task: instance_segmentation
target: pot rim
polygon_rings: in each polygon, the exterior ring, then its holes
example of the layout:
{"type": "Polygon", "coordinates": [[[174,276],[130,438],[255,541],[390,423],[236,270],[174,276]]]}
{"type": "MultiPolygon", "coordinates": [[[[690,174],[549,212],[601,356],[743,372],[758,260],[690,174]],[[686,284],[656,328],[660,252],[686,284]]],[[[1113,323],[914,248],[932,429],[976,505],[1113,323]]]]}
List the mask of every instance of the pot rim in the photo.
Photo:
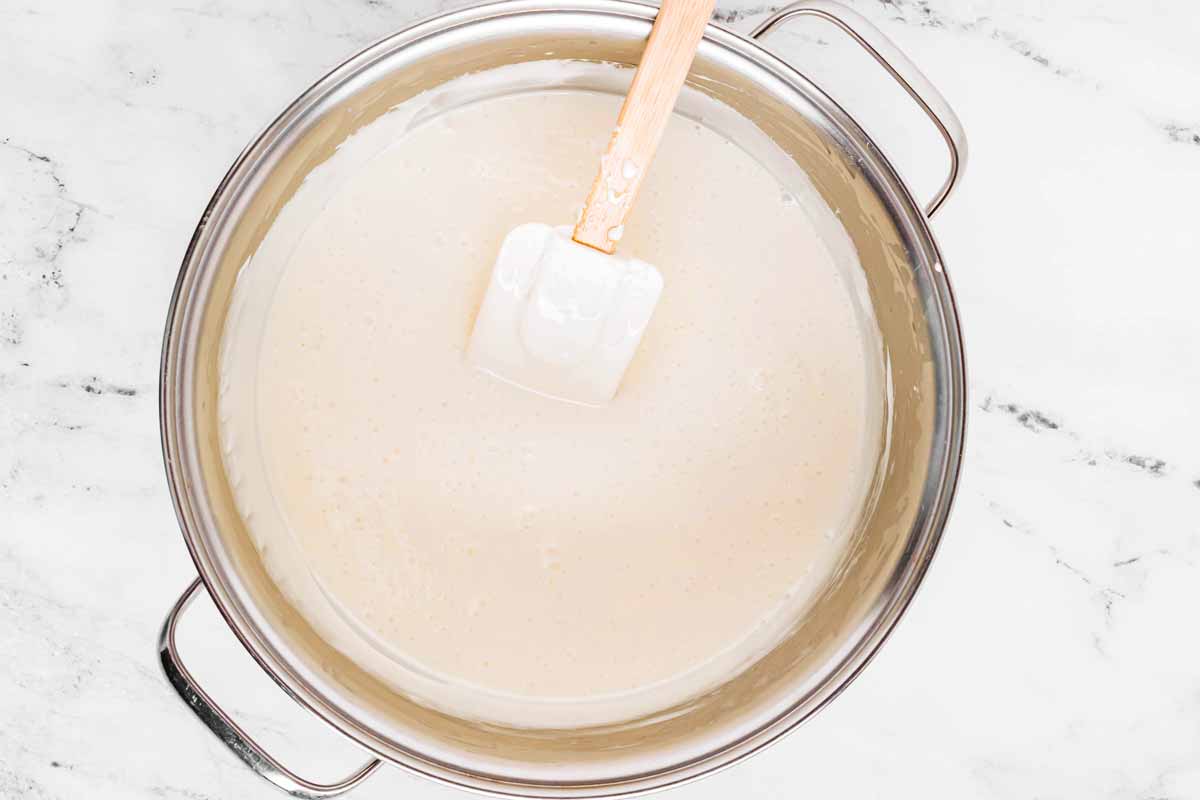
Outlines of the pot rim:
{"type": "Polygon", "coordinates": [[[917,260],[936,266],[928,275],[947,353],[946,374],[934,401],[944,430],[935,430],[933,462],[942,468],[926,482],[919,513],[897,567],[880,596],[865,628],[857,632],[823,684],[747,735],[696,758],[664,769],[597,784],[522,782],[469,770],[384,742],[313,688],[270,646],[251,620],[234,610],[240,607],[203,544],[192,481],[180,398],[187,394],[189,377],[179,364],[190,309],[185,303],[206,263],[204,255],[212,244],[214,223],[232,209],[231,193],[236,194],[258,160],[303,113],[371,65],[415,43],[459,27],[501,17],[576,14],[621,18],[649,24],[658,7],[633,0],[497,0],[428,17],[365,46],[314,82],[251,140],[219,182],[188,244],[170,300],[161,353],[159,398],[160,434],[167,482],[182,534],[198,573],[224,620],[253,659],[290,696],[352,742],[392,764],[435,781],[482,794],[516,797],[629,797],[680,785],[731,767],[784,737],[838,696],[871,661],[908,608],[938,548],[952,504],[961,467],[966,419],[966,384],[961,329],[953,292],[928,220],[881,149],[841,106],[792,66],[756,40],[710,21],[703,40],[749,62],[815,105],[862,156],[866,170],[890,193],[897,216],[909,226],[908,237],[924,251],[917,260]]]}

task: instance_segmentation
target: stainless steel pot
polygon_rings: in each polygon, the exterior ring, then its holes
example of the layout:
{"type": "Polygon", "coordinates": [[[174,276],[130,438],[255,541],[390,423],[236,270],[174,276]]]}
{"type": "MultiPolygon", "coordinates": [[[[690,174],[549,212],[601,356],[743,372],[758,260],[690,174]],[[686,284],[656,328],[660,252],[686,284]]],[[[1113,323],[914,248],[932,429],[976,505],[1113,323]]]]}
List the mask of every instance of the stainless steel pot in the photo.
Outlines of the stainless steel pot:
{"type": "Polygon", "coordinates": [[[547,56],[635,64],[656,11],[650,6],[623,0],[506,0],[429,19],[371,46],[333,70],[302,95],[244,151],[222,181],[196,229],[178,278],[167,324],[161,370],[161,426],[166,469],[182,530],[200,575],[169,613],[160,640],[161,662],[170,681],[201,720],[253,769],[297,797],[328,797],[360,783],[385,761],[447,783],[502,795],[556,797],[624,796],[678,784],[734,763],[776,740],[833,699],[867,663],[902,614],[929,564],[945,522],[958,475],[965,413],[962,351],[956,313],[942,260],[927,223],[955,185],[966,152],[961,128],[942,98],[882,35],[855,13],[829,2],[799,3],[776,14],[747,38],[710,24],[688,81],[753,121],[807,171],[818,191],[839,214],[859,256],[883,338],[891,384],[890,442],[880,467],[877,491],[836,577],[785,641],[738,678],[682,708],[627,724],[558,732],[515,730],[475,724],[424,708],[390,690],[328,646],[289,605],[268,577],[236,511],[220,458],[215,417],[218,344],[235,276],[304,176],[349,135],[407,97],[468,72],[547,56]],[[328,786],[305,780],[282,766],[261,748],[198,686],[180,660],[174,642],[176,623],[202,583],[245,648],[291,697],[372,754],[372,760],[348,779],[328,786]],[[802,14],[837,25],[889,72],[928,115],[951,151],[950,177],[922,210],[874,142],[831,98],[762,46],[766,34],[802,14]]]}

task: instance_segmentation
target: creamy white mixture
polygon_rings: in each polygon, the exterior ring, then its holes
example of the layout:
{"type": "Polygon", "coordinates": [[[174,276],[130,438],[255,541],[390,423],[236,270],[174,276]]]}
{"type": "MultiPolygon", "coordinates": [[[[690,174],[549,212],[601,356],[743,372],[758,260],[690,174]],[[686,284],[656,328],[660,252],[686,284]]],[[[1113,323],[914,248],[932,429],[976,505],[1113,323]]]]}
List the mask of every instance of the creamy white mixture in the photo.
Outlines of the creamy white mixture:
{"type": "Polygon", "coordinates": [[[241,512],[271,574],[323,637],[397,689],[458,715],[523,726],[575,726],[622,720],[664,708],[726,680],[779,640],[832,569],[873,482],[884,405],[877,334],[855,286],[853,256],[837,222],[793,165],[782,183],[759,162],[791,163],[733,113],[690,89],[670,125],[619,248],[660,267],[667,287],[614,402],[601,408],[559,402],[498,381],[464,364],[464,351],[498,246],[509,229],[529,221],[569,225],[586,194],[622,98],[573,87],[628,79],[627,71],[604,66],[544,62],[470,76],[408,102],[357,133],[307,179],[240,276],[223,341],[220,410],[225,462],[241,512]],[[760,149],[753,157],[713,129],[733,130],[760,149]],[[557,91],[500,91],[558,82],[557,91]]]}

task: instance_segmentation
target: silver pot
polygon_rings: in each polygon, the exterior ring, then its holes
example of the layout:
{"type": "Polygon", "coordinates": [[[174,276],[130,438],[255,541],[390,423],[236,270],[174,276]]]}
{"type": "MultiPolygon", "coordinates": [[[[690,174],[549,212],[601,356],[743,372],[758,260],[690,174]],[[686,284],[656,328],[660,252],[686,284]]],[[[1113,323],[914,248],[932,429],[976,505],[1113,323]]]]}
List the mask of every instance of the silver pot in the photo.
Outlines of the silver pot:
{"type": "Polygon", "coordinates": [[[787,639],[742,675],[682,708],[627,724],[558,732],[517,730],[466,722],[423,707],[392,691],[327,645],[292,608],[269,579],[235,508],[219,454],[216,413],[218,345],[235,277],[304,176],[350,134],[406,98],[467,72],[547,57],[635,64],[657,10],[624,0],[507,0],[438,16],[372,45],[333,70],[302,95],[243,152],[222,181],[196,229],[179,274],[167,324],[161,370],[161,427],[167,473],[183,534],[200,574],[169,613],[160,640],[161,661],[169,679],[195,713],[253,769],[297,797],[328,797],[360,783],[385,761],[446,783],[505,796],[584,797],[628,795],[674,785],[726,767],[780,738],[835,697],[872,657],[911,600],[939,541],[959,472],[965,408],[962,350],[951,290],[928,221],[956,182],[966,147],[958,121],[937,93],[886,39],[855,13],[829,2],[799,3],[776,14],[747,38],[710,24],[688,81],[751,119],[806,171],[829,206],[836,207],[859,256],[883,338],[891,381],[889,440],[874,498],[837,574],[787,639]],[[261,748],[198,686],[180,660],[174,642],[175,624],[202,583],[249,653],[291,697],[372,754],[372,760],[348,779],[328,786],[305,780],[282,766],[261,748]],[[894,77],[931,119],[951,150],[951,173],[936,197],[922,210],[874,142],[839,105],[761,44],[767,34],[798,15],[813,15],[840,27],[894,77]]]}

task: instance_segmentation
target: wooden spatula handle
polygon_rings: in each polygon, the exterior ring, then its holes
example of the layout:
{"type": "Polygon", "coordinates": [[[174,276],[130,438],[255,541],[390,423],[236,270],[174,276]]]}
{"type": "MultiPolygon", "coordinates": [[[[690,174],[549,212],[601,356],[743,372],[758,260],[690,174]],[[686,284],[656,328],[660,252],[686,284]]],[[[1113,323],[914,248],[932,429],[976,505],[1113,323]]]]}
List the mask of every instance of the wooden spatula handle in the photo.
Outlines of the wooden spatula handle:
{"type": "Polygon", "coordinates": [[[692,62],[700,40],[714,8],[715,0],[663,0],[630,89],[620,112],[615,130],[601,161],[600,169],[573,235],[574,240],[606,253],[612,253],[623,233],[625,221],[655,152],[692,62]]]}

